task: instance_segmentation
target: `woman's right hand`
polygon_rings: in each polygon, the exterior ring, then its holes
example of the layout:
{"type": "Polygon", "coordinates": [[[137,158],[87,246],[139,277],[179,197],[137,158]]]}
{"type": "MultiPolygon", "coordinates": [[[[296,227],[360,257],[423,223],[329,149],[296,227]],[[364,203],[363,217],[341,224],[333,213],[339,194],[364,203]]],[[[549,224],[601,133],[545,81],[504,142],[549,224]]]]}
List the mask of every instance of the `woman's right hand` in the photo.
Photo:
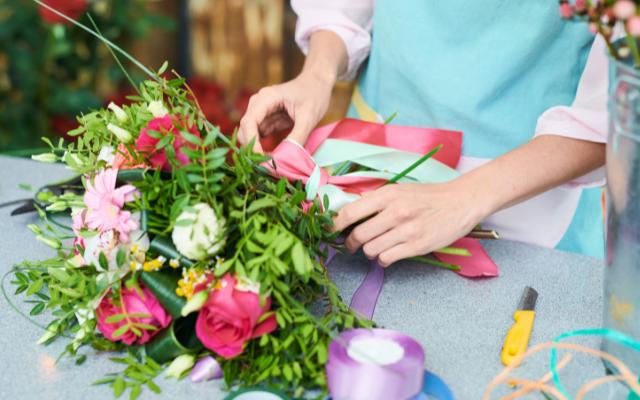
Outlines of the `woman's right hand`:
{"type": "Polygon", "coordinates": [[[303,71],[299,76],[292,80],[284,83],[266,87],[250,98],[248,108],[240,123],[238,139],[242,145],[248,145],[255,137],[254,151],[262,152],[259,137],[265,137],[279,132],[290,131],[289,137],[304,145],[310,132],[322,118],[327,111],[335,79],[330,75],[326,76],[310,71],[303,71]]]}

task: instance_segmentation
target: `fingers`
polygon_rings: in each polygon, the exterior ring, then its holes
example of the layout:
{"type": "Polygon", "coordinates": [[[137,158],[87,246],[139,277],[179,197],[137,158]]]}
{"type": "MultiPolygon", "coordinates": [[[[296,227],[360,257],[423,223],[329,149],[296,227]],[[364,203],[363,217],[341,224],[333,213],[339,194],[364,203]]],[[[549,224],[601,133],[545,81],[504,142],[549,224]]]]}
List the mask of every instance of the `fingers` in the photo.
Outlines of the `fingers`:
{"type": "Polygon", "coordinates": [[[246,145],[255,138],[254,151],[263,152],[259,140],[259,124],[262,123],[272,110],[278,108],[279,104],[279,100],[272,88],[264,88],[250,98],[247,111],[240,122],[240,129],[238,139],[242,145],[246,145]]]}
{"type": "Polygon", "coordinates": [[[301,108],[300,110],[296,110],[294,125],[289,137],[297,142],[302,145],[305,144],[310,132],[314,125],[315,125],[316,121],[311,121],[312,117],[311,112],[309,112],[308,108],[301,108]]]}
{"type": "Polygon", "coordinates": [[[412,228],[411,224],[404,224],[395,228],[394,228],[366,243],[363,247],[363,251],[367,257],[372,260],[378,258],[381,254],[395,246],[399,245],[403,243],[411,242],[412,234],[412,228]]]}
{"type": "Polygon", "coordinates": [[[334,231],[341,231],[355,223],[380,211],[385,207],[386,192],[377,190],[352,203],[350,203],[343,207],[333,221],[334,223],[334,231]]]}
{"type": "Polygon", "coordinates": [[[382,267],[387,267],[399,260],[420,255],[421,251],[413,244],[409,242],[405,242],[394,246],[387,250],[381,253],[378,257],[378,262],[382,267]]]}
{"type": "Polygon", "coordinates": [[[384,211],[355,227],[352,232],[345,241],[345,245],[349,251],[354,252],[366,243],[370,242],[394,227],[394,221],[391,213],[384,211]]]}

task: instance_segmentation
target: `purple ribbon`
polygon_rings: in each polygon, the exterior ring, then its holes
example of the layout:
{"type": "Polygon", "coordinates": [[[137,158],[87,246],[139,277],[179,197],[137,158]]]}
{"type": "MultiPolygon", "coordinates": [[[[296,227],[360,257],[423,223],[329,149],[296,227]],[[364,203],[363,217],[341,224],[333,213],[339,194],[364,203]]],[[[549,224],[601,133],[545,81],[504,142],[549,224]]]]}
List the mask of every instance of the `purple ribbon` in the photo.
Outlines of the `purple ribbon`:
{"type": "Polygon", "coordinates": [[[375,261],[372,261],[366,276],[360,285],[353,294],[350,305],[350,308],[368,319],[372,319],[374,313],[378,298],[381,292],[384,281],[384,268],[375,261]]]}
{"type": "Polygon", "coordinates": [[[214,358],[210,356],[206,356],[198,361],[195,365],[192,370],[189,374],[189,379],[193,382],[201,382],[220,378],[223,376],[223,372],[219,363],[214,358]]]}
{"type": "MultiPolygon", "coordinates": [[[[381,292],[384,281],[384,268],[380,266],[377,262],[372,261],[366,276],[354,293],[350,304],[350,308],[368,319],[372,319],[374,313],[378,298],[381,292]]],[[[322,249],[327,251],[327,257],[324,261],[324,265],[328,266],[337,254],[336,250],[332,247],[324,244],[322,249]]],[[[322,262],[319,257],[318,261],[322,262]]]]}
{"type": "Polygon", "coordinates": [[[412,398],[421,392],[423,386],[424,370],[424,352],[420,344],[410,337],[400,332],[383,329],[352,329],[343,332],[335,339],[331,343],[328,350],[328,361],[326,365],[326,373],[329,392],[332,399],[367,400],[385,400],[394,399],[403,400],[412,398]],[[404,354],[398,361],[386,365],[382,365],[371,362],[359,362],[348,355],[349,345],[355,340],[373,338],[392,341],[402,347],[404,354]]]}

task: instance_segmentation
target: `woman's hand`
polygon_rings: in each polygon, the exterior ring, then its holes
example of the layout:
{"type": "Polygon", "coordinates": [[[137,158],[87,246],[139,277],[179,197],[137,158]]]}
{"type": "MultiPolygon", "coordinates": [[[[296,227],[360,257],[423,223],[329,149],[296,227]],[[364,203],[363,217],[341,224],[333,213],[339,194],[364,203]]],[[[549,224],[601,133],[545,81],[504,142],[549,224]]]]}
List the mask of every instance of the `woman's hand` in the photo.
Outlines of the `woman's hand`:
{"type": "Polygon", "coordinates": [[[246,145],[255,138],[254,150],[262,152],[259,139],[276,133],[291,130],[289,137],[304,145],[310,132],[317,124],[327,111],[334,82],[317,74],[310,72],[304,72],[296,78],[282,84],[266,87],[250,98],[249,105],[246,113],[240,122],[240,129],[238,138],[241,144],[246,145]]]}
{"type": "Polygon", "coordinates": [[[346,69],[348,58],[345,45],[341,38],[333,32],[324,30],[318,30],[312,34],[309,44],[309,49],[302,72],[297,78],[285,83],[267,87],[262,89],[250,99],[248,109],[240,123],[239,140],[241,144],[245,145],[255,138],[254,150],[262,152],[259,137],[264,137],[278,132],[291,131],[289,136],[301,144],[305,143],[310,132],[322,118],[327,111],[333,87],[339,75],[346,69]]]}
{"type": "Polygon", "coordinates": [[[385,186],[375,191],[367,193],[359,200],[343,207],[334,221],[335,225],[334,229],[340,231],[366,218],[371,218],[357,225],[345,241],[346,247],[353,253],[361,246],[368,259],[377,259],[380,264],[385,267],[401,259],[427,254],[433,251],[447,246],[467,234],[486,216],[473,192],[456,181],[442,184],[397,184],[385,186]]]}

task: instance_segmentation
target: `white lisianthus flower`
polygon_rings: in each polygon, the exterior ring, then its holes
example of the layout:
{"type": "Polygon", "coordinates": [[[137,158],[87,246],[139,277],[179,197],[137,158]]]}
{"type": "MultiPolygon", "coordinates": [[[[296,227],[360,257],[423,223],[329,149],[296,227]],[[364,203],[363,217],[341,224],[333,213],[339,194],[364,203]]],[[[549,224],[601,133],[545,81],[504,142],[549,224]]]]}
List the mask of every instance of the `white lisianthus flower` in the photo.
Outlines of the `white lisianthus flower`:
{"type": "Polygon", "coordinates": [[[41,153],[43,154],[33,155],[32,154],[31,159],[37,161],[47,163],[52,163],[56,162],[58,158],[55,154],[51,153],[41,153]]]}
{"type": "Polygon", "coordinates": [[[224,245],[226,239],[224,233],[226,220],[218,217],[213,209],[207,203],[198,203],[182,212],[177,219],[172,235],[173,242],[179,252],[186,257],[193,260],[202,260],[219,252],[224,245]]]}
{"type": "Polygon", "coordinates": [[[117,125],[110,123],[107,125],[107,129],[122,142],[124,143],[128,143],[132,138],[132,137],[131,133],[117,125]]]}
{"type": "Polygon", "coordinates": [[[109,165],[113,165],[112,164],[115,158],[115,155],[113,147],[109,146],[106,146],[102,147],[98,155],[97,160],[101,160],[106,162],[108,166],[109,165]]]}
{"type": "Polygon", "coordinates": [[[115,116],[118,121],[122,122],[126,121],[128,117],[125,111],[120,107],[111,101],[107,107],[113,112],[115,116]]]}
{"type": "Polygon", "coordinates": [[[164,107],[162,101],[157,100],[159,101],[152,101],[148,103],[147,109],[151,112],[154,117],[155,118],[159,118],[163,117],[168,114],[168,110],[164,107]]]}
{"type": "Polygon", "coordinates": [[[175,358],[166,370],[166,376],[178,378],[186,371],[193,367],[196,361],[195,356],[191,354],[184,354],[175,358]]]}

